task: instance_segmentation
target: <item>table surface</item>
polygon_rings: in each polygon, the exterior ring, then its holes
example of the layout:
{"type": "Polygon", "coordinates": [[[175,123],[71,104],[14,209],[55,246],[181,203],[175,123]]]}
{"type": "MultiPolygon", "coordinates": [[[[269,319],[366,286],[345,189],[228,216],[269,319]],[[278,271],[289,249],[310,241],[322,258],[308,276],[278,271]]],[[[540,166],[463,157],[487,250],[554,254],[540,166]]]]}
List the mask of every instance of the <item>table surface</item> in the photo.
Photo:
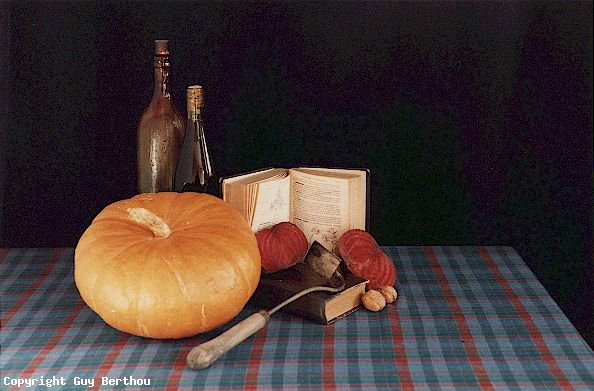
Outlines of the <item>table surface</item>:
{"type": "Polygon", "coordinates": [[[249,305],[230,323],[217,331],[181,340],[150,340],[122,333],[107,325],[83,303],[73,282],[73,249],[0,249],[1,341],[0,367],[1,379],[0,389],[17,389],[20,381],[23,389],[46,389],[53,384],[55,389],[261,389],[423,389],[432,388],[479,389],[594,389],[594,354],[513,248],[500,246],[486,247],[392,246],[383,248],[397,266],[399,300],[377,314],[362,309],[330,325],[320,325],[282,313],[275,314],[267,326],[223,356],[209,368],[201,370],[186,369],[185,358],[191,348],[215,336],[257,309],[249,305]]]}

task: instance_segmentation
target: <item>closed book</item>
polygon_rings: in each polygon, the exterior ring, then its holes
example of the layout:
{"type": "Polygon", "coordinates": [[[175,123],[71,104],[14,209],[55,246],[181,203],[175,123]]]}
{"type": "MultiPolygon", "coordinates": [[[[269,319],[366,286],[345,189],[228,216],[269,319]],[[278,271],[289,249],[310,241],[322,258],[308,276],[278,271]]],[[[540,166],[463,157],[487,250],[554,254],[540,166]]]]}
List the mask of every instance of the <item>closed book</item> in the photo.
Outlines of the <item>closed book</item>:
{"type": "MultiPolygon", "coordinates": [[[[283,307],[281,311],[322,324],[332,323],[357,310],[361,303],[361,297],[365,292],[367,280],[353,275],[341,261],[340,270],[345,280],[345,289],[338,293],[320,292],[312,292],[283,307]]],[[[309,274],[313,271],[301,263],[299,263],[292,267],[272,274],[262,274],[259,284],[251,300],[256,305],[266,309],[270,309],[297,293],[312,286],[309,274]]]]}

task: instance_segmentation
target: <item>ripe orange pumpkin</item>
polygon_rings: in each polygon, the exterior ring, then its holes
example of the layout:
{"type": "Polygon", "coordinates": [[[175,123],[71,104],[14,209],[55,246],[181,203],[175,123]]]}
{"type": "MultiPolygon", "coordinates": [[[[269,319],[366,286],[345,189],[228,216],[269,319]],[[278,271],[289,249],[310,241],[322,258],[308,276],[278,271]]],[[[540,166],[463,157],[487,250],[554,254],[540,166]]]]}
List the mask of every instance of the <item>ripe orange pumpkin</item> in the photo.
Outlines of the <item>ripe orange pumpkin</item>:
{"type": "Polygon", "coordinates": [[[96,217],[80,238],[75,251],[75,283],[85,303],[107,323],[116,329],[135,335],[152,338],[183,338],[212,330],[226,323],[239,313],[254,292],[259,281],[261,269],[260,256],[255,236],[239,212],[221,199],[204,194],[192,193],[156,193],[140,195],[108,205],[96,217]]]}

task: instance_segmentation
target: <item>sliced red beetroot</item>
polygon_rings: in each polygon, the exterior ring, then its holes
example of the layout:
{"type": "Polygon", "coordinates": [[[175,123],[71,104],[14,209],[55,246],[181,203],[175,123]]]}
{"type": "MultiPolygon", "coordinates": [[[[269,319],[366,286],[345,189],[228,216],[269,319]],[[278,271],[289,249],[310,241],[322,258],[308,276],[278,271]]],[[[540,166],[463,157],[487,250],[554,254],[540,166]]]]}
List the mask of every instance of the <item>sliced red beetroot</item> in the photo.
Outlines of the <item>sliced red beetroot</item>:
{"type": "Polygon", "coordinates": [[[376,264],[377,272],[375,277],[370,280],[368,288],[371,289],[376,289],[380,287],[387,286],[395,286],[396,273],[395,268],[390,258],[386,254],[382,253],[381,257],[379,257],[376,264]]]}
{"type": "Polygon", "coordinates": [[[351,253],[354,251],[358,252],[363,250],[365,248],[372,249],[379,248],[379,247],[371,235],[365,231],[358,229],[354,229],[346,232],[340,237],[337,246],[340,257],[344,255],[345,258],[351,258],[351,253]]]}
{"type": "Polygon", "coordinates": [[[380,259],[379,253],[372,258],[372,261],[368,263],[366,268],[362,271],[362,277],[369,280],[369,284],[375,286],[376,281],[382,278],[383,268],[380,259]]]}
{"type": "Polygon", "coordinates": [[[353,229],[344,233],[339,240],[340,241],[346,242],[347,241],[354,240],[373,243],[373,244],[377,245],[377,244],[374,238],[366,231],[358,229],[353,229]]]}
{"type": "MultiPolygon", "coordinates": [[[[348,268],[356,275],[364,274],[366,270],[372,270],[375,264],[380,253],[380,251],[378,250],[368,252],[359,254],[355,257],[345,257],[345,262],[348,268]]],[[[367,274],[364,278],[368,278],[367,274]]]]}
{"type": "Polygon", "coordinates": [[[348,263],[345,262],[350,271],[357,276],[368,279],[370,275],[369,271],[373,269],[374,261],[375,257],[369,256],[365,258],[361,258],[356,261],[352,261],[348,263]]]}
{"type": "Polygon", "coordinates": [[[339,238],[337,246],[339,253],[352,273],[362,278],[369,280],[368,289],[374,289],[383,286],[391,286],[395,285],[396,279],[396,271],[394,265],[389,257],[385,254],[372,236],[367,232],[362,230],[354,229],[346,232],[339,238]]]}
{"type": "Polygon", "coordinates": [[[307,252],[307,241],[303,233],[297,226],[293,224],[288,223],[276,228],[277,230],[281,229],[283,231],[285,243],[284,250],[288,252],[288,254],[302,254],[304,247],[307,252]]]}
{"type": "Polygon", "coordinates": [[[388,275],[387,280],[388,278],[388,283],[384,285],[386,286],[395,286],[397,277],[397,274],[396,269],[392,261],[390,259],[390,266],[388,275]]]}
{"type": "Polygon", "coordinates": [[[386,275],[387,269],[385,263],[383,262],[382,253],[377,255],[377,256],[373,265],[371,269],[366,272],[370,274],[368,278],[369,282],[368,289],[373,289],[378,288],[385,278],[385,273],[386,275]]]}
{"type": "Polygon", "coordinates": [[[302,259],[306,255],[308,248],[308,243],[306,238],[302,231],[294,224],[287,222],[283,222],[262,230],[256,233],[256,237],[261,257],[262,268],[265,273],[270,273],[291,267],[302,259]]]}

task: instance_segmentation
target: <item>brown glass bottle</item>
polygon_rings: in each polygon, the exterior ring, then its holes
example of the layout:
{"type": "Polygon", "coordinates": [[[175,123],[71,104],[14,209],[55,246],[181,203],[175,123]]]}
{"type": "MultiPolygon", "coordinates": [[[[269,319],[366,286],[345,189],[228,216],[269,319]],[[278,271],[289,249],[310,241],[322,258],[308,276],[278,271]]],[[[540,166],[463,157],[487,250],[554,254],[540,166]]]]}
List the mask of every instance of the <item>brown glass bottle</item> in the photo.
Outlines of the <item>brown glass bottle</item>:
{"type": "Polygon", "coordinates": [[[175,106],[170,94],[170,68],[168,40],[155,40],[154,67],[154,90],[151,102],[143,114],[138,125],[137,140],[137,163],[138,193],[145,193],[167,191],[172,191],[176,166],[178,161],[182,141],[185,132],[183,120],[175,106]]]}
{"type": "Polygon", "coordinates": [[[210,156],[207,145],[202,116],[204,105],[204,98],[202,86],[194,85],[187,88],[187,118],[186,131],[175,176],[175,191],[190,191],[206,193],[217,195],[216,180],[213,173],[210,156]]]}

